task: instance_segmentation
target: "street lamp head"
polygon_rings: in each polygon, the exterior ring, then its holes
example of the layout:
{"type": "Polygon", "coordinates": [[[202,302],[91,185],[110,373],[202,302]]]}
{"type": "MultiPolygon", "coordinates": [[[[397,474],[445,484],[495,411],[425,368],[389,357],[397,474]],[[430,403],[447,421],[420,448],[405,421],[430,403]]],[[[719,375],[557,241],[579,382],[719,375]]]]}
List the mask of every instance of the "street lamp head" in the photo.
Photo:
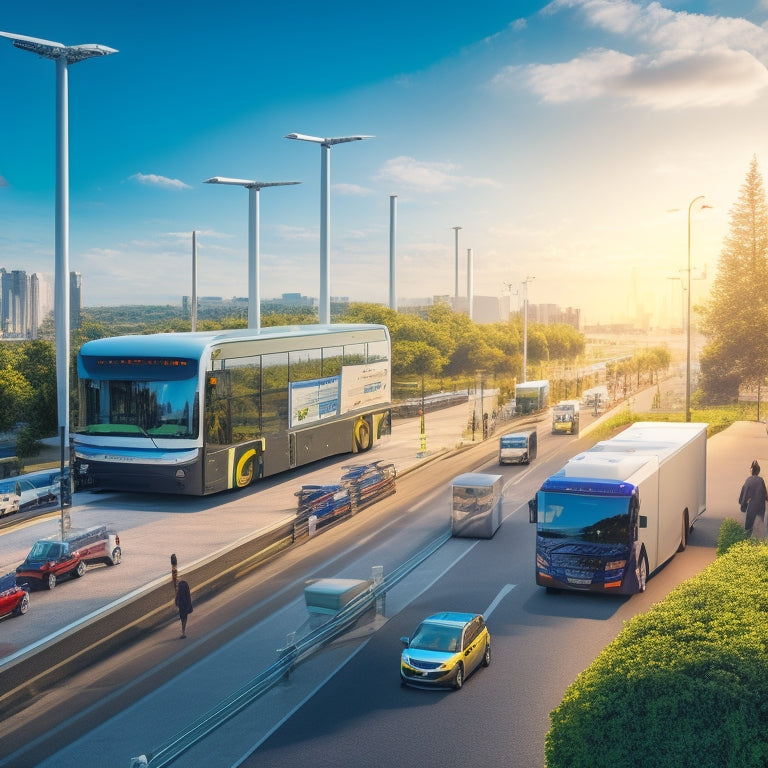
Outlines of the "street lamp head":
{"type": "Polygon", "coordinates": [[[241,186],[250,189],[255,189],[259,190],[266,187],[301,184],[303,182],[297,181],[275,182],[263,182],[251,180],[239,179],[218,176],[204,180],[204,183],[221,184],[241,186]]]}
{"type": "Polygon", "coordinates": [[[118,50],[105,46],[96,44],[84,44],[72,46],[66,46],[57,42],[12,33],[0,32],[0,35],[12,40],[15,47],[35,53],[42,57],[54,60],[64,58],[68,64],[76,63],[85,59],[112,54],[118,50]]]}
{"type": "Polygon", "coordinates": [[[344,143],[371,138],[375,137],[371,135],[357,135],[344,137],[326,138],[317,137],[296,133],[290,133],[285,136],[285,138],[310,142],[320,144],[327,147],[337,144],[344,143]]]}

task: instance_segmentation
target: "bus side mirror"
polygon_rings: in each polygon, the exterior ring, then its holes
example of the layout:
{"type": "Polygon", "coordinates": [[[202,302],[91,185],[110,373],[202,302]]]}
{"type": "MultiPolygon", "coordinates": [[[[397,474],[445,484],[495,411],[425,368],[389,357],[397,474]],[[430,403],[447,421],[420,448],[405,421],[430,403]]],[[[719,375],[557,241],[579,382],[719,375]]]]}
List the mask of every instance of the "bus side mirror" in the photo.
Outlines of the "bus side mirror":
{"type": "Polygon", "coordinates": [[[639,518],[639,527],[642,528],[647,528],[648,526],[648,520],[647,516],[640,515],[639,518]]]}
{"type": "Polygon", "coordinates": [[[537,523],[537,501],[536,496],[528,501],[529,513],[529,523],[537,523]]]}

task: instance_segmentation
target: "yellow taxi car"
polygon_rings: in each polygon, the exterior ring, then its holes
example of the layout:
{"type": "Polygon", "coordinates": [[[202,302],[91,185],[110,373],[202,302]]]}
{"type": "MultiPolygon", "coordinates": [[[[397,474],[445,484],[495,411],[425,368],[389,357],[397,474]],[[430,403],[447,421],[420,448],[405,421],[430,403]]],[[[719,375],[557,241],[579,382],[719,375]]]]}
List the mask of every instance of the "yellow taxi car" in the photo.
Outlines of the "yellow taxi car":
{"type": "Polygon", "coordinates": [[[411,637],[402,637],[401,640],[406,646],[401,655],[400,675],[402,684],[417,686],[439,686],[460,689],[468,676],[480,665],[489,666],[491,658],[491,638],[482,615],[470,613],[444,612],[432,615],[424,619],[411,637]]]}

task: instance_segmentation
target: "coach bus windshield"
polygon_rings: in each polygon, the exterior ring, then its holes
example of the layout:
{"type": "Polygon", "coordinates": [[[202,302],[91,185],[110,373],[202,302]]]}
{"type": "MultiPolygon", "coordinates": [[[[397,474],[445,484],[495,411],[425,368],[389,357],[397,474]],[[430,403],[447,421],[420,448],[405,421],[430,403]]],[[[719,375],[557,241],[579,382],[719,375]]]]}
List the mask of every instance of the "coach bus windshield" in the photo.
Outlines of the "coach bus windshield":
{"type": "Polygon", "coordinates": [[[539,492],[537,534],[545,538],[574,540],[578,541],[617,544],[626,544],[628,540],[629,518],[629,496],[592,496],[569,493],[539,492]]]}
{"type": "Polygon", "coordinates": [[[108,436],[183,439],[195,438],[198,433],[197,382],[195,378],[157,381],[145,380],[108,380],[80,379],[80,425],[75,431],[82,434],[108,436]]]}

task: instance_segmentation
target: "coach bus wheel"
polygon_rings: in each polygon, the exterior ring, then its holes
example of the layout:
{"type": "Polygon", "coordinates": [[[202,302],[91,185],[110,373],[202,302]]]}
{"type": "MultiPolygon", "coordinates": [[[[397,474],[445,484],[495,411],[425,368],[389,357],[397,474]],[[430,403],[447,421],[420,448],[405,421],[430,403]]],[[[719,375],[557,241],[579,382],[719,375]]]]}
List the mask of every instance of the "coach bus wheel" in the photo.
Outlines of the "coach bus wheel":
{"type": "Polygon", "coordinates": [[[683,511],[682,522],[681,538],[679,546],[677,551],[681,552],[685,550],[687,546],[688,535],[689,529],[688,516],[687,511],[683,511]]]}
{"type": "Polygon", "coordinates": [[[637,574],[638,586],[638,592],[645,592],[648,574],[648,559],[645,550],[643,549],[640,554],[638,562],[637,574]]]}
{"type": "Polygon", "coordinates": [[[372,428],[368,418],[361,418],[355,423],[354,432],[354,436],[356,445],[358,452],[364,452],[368,450],[372,447],[372,428]]]}

